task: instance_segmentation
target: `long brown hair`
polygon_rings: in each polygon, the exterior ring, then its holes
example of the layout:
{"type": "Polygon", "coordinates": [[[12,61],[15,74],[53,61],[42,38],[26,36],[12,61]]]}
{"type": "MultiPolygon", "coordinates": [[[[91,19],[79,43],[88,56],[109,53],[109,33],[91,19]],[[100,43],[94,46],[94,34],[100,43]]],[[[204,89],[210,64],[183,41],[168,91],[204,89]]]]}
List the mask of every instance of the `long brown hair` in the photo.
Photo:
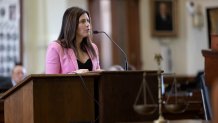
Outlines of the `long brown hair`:
{"type": "MultiPolygon", "coordinates": [[[[78,27],[79,21],[80,16],[85,13],[87,14],[90,19],[90,17],[88,11],[82,9],[78,7],[71,7],[66,10],[63,16],[62,24],[61,29],[61,31],[59,35],[58,39],[60,42],[61,46],[65,48],[69,48],[73,49],[76,54],[77,54],[76,45],[76,32],[78,27]]],[[[84,52],[88,52],[86,50],[86,48],[90,49],[91,53],[91,55],[95,57],[97,56],[95,51],[91,43],[90,36],[83,38],[82,43],[81,41],[80,47],[84,52]]]]}

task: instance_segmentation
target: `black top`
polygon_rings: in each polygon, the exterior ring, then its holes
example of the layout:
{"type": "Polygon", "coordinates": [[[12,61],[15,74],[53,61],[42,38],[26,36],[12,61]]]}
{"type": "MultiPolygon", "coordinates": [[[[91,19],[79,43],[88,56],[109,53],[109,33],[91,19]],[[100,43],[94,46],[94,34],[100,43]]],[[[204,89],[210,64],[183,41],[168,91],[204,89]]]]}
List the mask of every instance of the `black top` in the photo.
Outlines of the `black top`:
{"type": "Polygon", "coordinates": [[[91,59],[89,59],[84,63],[81,62],[77,59],[79,69],[89,69],[87,70],[92,71],[92,63],[91,59]]]}
{"type": "Polygon", "coordinates": [[[0,77],[0,93],[2,93],[8,90],[13,87],[13,85],[11,81],[11,77],[7,76],[9,77],[1,76],[0,77]]]}

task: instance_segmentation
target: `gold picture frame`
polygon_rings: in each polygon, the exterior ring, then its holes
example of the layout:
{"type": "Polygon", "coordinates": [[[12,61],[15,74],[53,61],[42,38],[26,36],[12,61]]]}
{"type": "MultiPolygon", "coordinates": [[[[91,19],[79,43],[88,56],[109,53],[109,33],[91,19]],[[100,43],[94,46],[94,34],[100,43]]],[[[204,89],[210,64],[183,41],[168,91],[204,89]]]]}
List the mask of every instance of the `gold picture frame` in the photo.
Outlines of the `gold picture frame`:
{"type": "Polygon", "coordinates": [[[153,37],[173,37],[177,36],[178,30],[178,9],[177,0],[150,0],[151,4],[150,8],[151,14],[151,33],[153,37]]]}

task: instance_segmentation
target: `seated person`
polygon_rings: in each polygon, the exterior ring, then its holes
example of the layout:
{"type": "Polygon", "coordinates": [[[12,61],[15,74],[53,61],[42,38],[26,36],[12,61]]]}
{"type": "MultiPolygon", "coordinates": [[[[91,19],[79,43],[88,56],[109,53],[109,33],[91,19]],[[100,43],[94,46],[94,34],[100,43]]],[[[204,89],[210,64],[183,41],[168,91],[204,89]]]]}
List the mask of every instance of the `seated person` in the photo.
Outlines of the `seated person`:
{"type": "Polygon", "coordinates": [[[0,76],[0,93],[2,93],[6,91],[14,86],[18,83],[24,78],[26,73],[25,68],[21,65],[23,64],[16,63],[11,72],[11,77],[7,76],[0,76]]]}
{"type": "Polygon", "coordinates": [[[11,75],[11,81],[13,86],[14,86],[20,82],[22,81],[20,80],[23,80],[25,76],[26,72],[25,68],[21,65],[23,64],[16,64],[12,70],[11,75]]]}
{"type": "Polygon", "coordinates": [[[12,87],[13,87],[12,83],[11,82],[11,77],[7,76],[0,76],[0,93],[2,93],[6,91],[12,87]]]}

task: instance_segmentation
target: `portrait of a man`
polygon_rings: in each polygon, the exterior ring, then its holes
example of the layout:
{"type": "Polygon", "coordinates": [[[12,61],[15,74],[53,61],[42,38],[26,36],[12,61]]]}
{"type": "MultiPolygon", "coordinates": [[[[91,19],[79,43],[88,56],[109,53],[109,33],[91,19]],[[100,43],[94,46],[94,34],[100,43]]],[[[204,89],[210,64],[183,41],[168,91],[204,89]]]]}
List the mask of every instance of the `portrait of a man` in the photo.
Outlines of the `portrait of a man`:
{"type": "Polygon", "coordinates": [[[177,10],[177,2],[178,4],[177,0],[150,0],[151,6],[150,5],[151,17],[151,21],[150,19],[151,25],[151,35],[154,37],[173,37],[177,36],[178,30],[178,19],[179,13],[177,10]]]}
{"type": "Polygon", "coordinates": [[[160,31],[171,31],[173,30],[173,26],[172,11],[172,3],[167,1],[158,1],[160,2],[156,2],[156,9],[155,24],[155,30],[160,31]]]}

